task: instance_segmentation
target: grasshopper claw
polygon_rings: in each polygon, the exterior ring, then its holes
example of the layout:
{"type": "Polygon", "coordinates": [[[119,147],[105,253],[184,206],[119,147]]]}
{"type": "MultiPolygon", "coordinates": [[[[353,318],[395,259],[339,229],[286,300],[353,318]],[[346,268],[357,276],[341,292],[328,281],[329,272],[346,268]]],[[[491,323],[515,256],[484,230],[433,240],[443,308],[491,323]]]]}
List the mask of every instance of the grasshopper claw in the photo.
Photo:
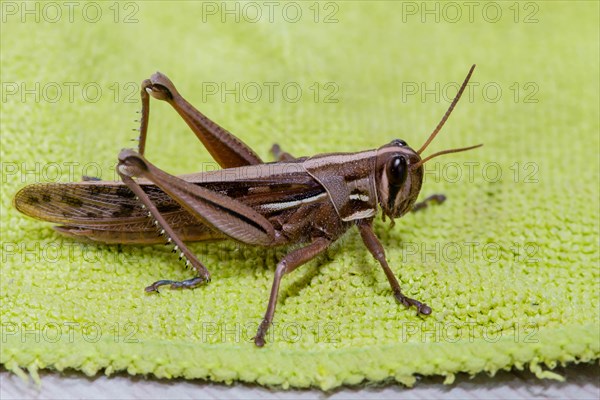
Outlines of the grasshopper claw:
{"type": "Polygon", "coordinates": [[[417,300],[408,297],[401,293],[395,293],[394,295],[396,299],[406,307],[414,306],[417,310],[417,315],[421,314],[424,315],[431,315],[432,310],[429,306],[417,300]]]}

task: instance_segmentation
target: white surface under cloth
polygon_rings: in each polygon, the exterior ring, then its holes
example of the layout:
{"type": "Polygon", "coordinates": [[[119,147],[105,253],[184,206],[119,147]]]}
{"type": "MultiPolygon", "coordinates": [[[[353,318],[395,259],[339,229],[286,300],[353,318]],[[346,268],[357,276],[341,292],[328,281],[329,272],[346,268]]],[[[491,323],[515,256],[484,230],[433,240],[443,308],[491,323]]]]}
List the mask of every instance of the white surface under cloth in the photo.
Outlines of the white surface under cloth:
{"type": "Polygon", "coordinates": [[[102,376],[88,378],[79,373],[54,373],[41,371],[42,387],[38,388],[32,383],[27,384],[15,375],[3,370],[0,374],[0,399],[5,400],[28,399],[252,399],[256,398],[269,399],[426,399],[434,398],[455,399],[557,399],[561,398],[582,399],[600,399],[600,366],[596,364],[570,365],[566,368],[558,368],[554,371],[565,377],[565,381],[541,380],[527,372],[501,372],[492,378],[482,373],[471,379],[466,374],[460,374],[453,385],[442,385],[443,378],[427,378],[417,382],[413,388],[408,388],[395,384],[351,388],[345,387],[329,392],[324,392],[317,390],[292,390],[286,391],[272,390],[257,386],[237,384],[230,386],[199,381],[145,379],[140,377],[132,377],[122,374],[110,377],[102,376]]]}

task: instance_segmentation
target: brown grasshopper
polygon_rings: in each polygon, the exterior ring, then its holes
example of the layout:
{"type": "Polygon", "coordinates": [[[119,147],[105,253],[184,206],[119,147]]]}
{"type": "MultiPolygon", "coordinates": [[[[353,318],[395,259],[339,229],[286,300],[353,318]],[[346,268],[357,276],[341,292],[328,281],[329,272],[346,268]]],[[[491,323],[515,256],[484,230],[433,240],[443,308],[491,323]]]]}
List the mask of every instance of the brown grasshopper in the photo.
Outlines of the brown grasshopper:
{"type": "Polygon", "coordinates": [[[395,140],[377,149],[351,153],[335,153],[296,158],[284,152],[275,144],[272,150],[279,161],[266,164],[242,141],[202,114],[182,97],[168,78],[159,73],[142,82],[141,93],[142,105],[138,151],[124,149],[119,153],[117,171],[123,182],[88,180],[76,183],[40,183],[25,187],[16,194],[14,204],[20,212],[39,219],[60,224],[54,228],[62,234],[75,238],[107,243],[147,244],[167,241],[196,273],[195,277],[183,281],[159,280],[146,288],[146,292],[156,292],[163,284],[175,288],[193,288],[211,280],[208,270],[185,245],[185,241],[232,239],[246,244],[270,247],[301,243],[308,244],[287,254],[277,265],[266,312],[254,339],[255,345],[263,347],[266,332],[273,320],[280,282],[284,276],[323,252],[352,226],[357,226],[366,247],[380,264],[391,286],[395,298],[406,307],[415,306],[419,314],[430,315],[431,307],[404,295],[386,260],[384,249],[374,233],[372,224],[379,204],[385,217],[398,218],[410,211],[425,207],[429,201],[443,202],[443,196],[435,195],[415,205],[423,181],[423,164],[432,158],[444,154],[468,150],[479,146],[446,150],[421,159],[421,154],[440,131],[465,89],[474,69],[473,65],[449,108],[433,132],[419,150],[415,151],[402,140],[395,140]],[[179,176],[173,176],[154,166],[143,157],[149,118],[149,96],[167,102],[176,110],[223,169],[216,171],[179,176]]]}

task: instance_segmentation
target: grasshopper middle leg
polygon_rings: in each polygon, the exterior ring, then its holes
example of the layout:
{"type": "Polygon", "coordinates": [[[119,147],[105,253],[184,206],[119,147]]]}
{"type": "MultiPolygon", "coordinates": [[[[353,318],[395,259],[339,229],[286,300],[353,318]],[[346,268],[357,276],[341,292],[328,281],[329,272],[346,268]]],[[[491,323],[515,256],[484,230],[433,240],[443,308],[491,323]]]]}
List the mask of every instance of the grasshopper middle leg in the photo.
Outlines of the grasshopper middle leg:
{"type": "Polygon", "coordinates": [[[309,261],[324,251],[332,242],[328,239],[322,237],[316,239],[308,246],[295,250],[288,254],[279,262],[277,266],[266,313],[263,320],[259,326],[257,333],[254,339],[256,346],[260,347],[264,346],[266,333],[272,322],[274,316],[279,289],[280,284],[282,277],[309,261]]]}

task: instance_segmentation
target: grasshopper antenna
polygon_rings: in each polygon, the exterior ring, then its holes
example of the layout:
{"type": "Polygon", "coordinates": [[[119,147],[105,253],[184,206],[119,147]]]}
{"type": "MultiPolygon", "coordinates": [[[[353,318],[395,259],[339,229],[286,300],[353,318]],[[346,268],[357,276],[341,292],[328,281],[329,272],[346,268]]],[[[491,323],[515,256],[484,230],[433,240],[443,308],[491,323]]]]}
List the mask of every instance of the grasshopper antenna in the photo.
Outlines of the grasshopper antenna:
{"type": "Polygon", "coordinates": [[[462,84],[457,94],[443,117],[436,127],[427,140],[417,152],[420,155],[427,147],[433,140],[439,132],[449,117],[454,108],[461,97],[467,85],[474,70],[476,65],[474,63],[469,71],[469,72],[462,84]]]}
{"type": "Polygon", "coordinates": [[[435,157],[446,154],[466,151],[477,148],[483,146],[483,144],[480,144],[476,145],[462,148],[450,149],[441,151],[433,154],[423,159],[412,165],[413,170],[414,169],[418,168],[426,162],[435,157]]]}

